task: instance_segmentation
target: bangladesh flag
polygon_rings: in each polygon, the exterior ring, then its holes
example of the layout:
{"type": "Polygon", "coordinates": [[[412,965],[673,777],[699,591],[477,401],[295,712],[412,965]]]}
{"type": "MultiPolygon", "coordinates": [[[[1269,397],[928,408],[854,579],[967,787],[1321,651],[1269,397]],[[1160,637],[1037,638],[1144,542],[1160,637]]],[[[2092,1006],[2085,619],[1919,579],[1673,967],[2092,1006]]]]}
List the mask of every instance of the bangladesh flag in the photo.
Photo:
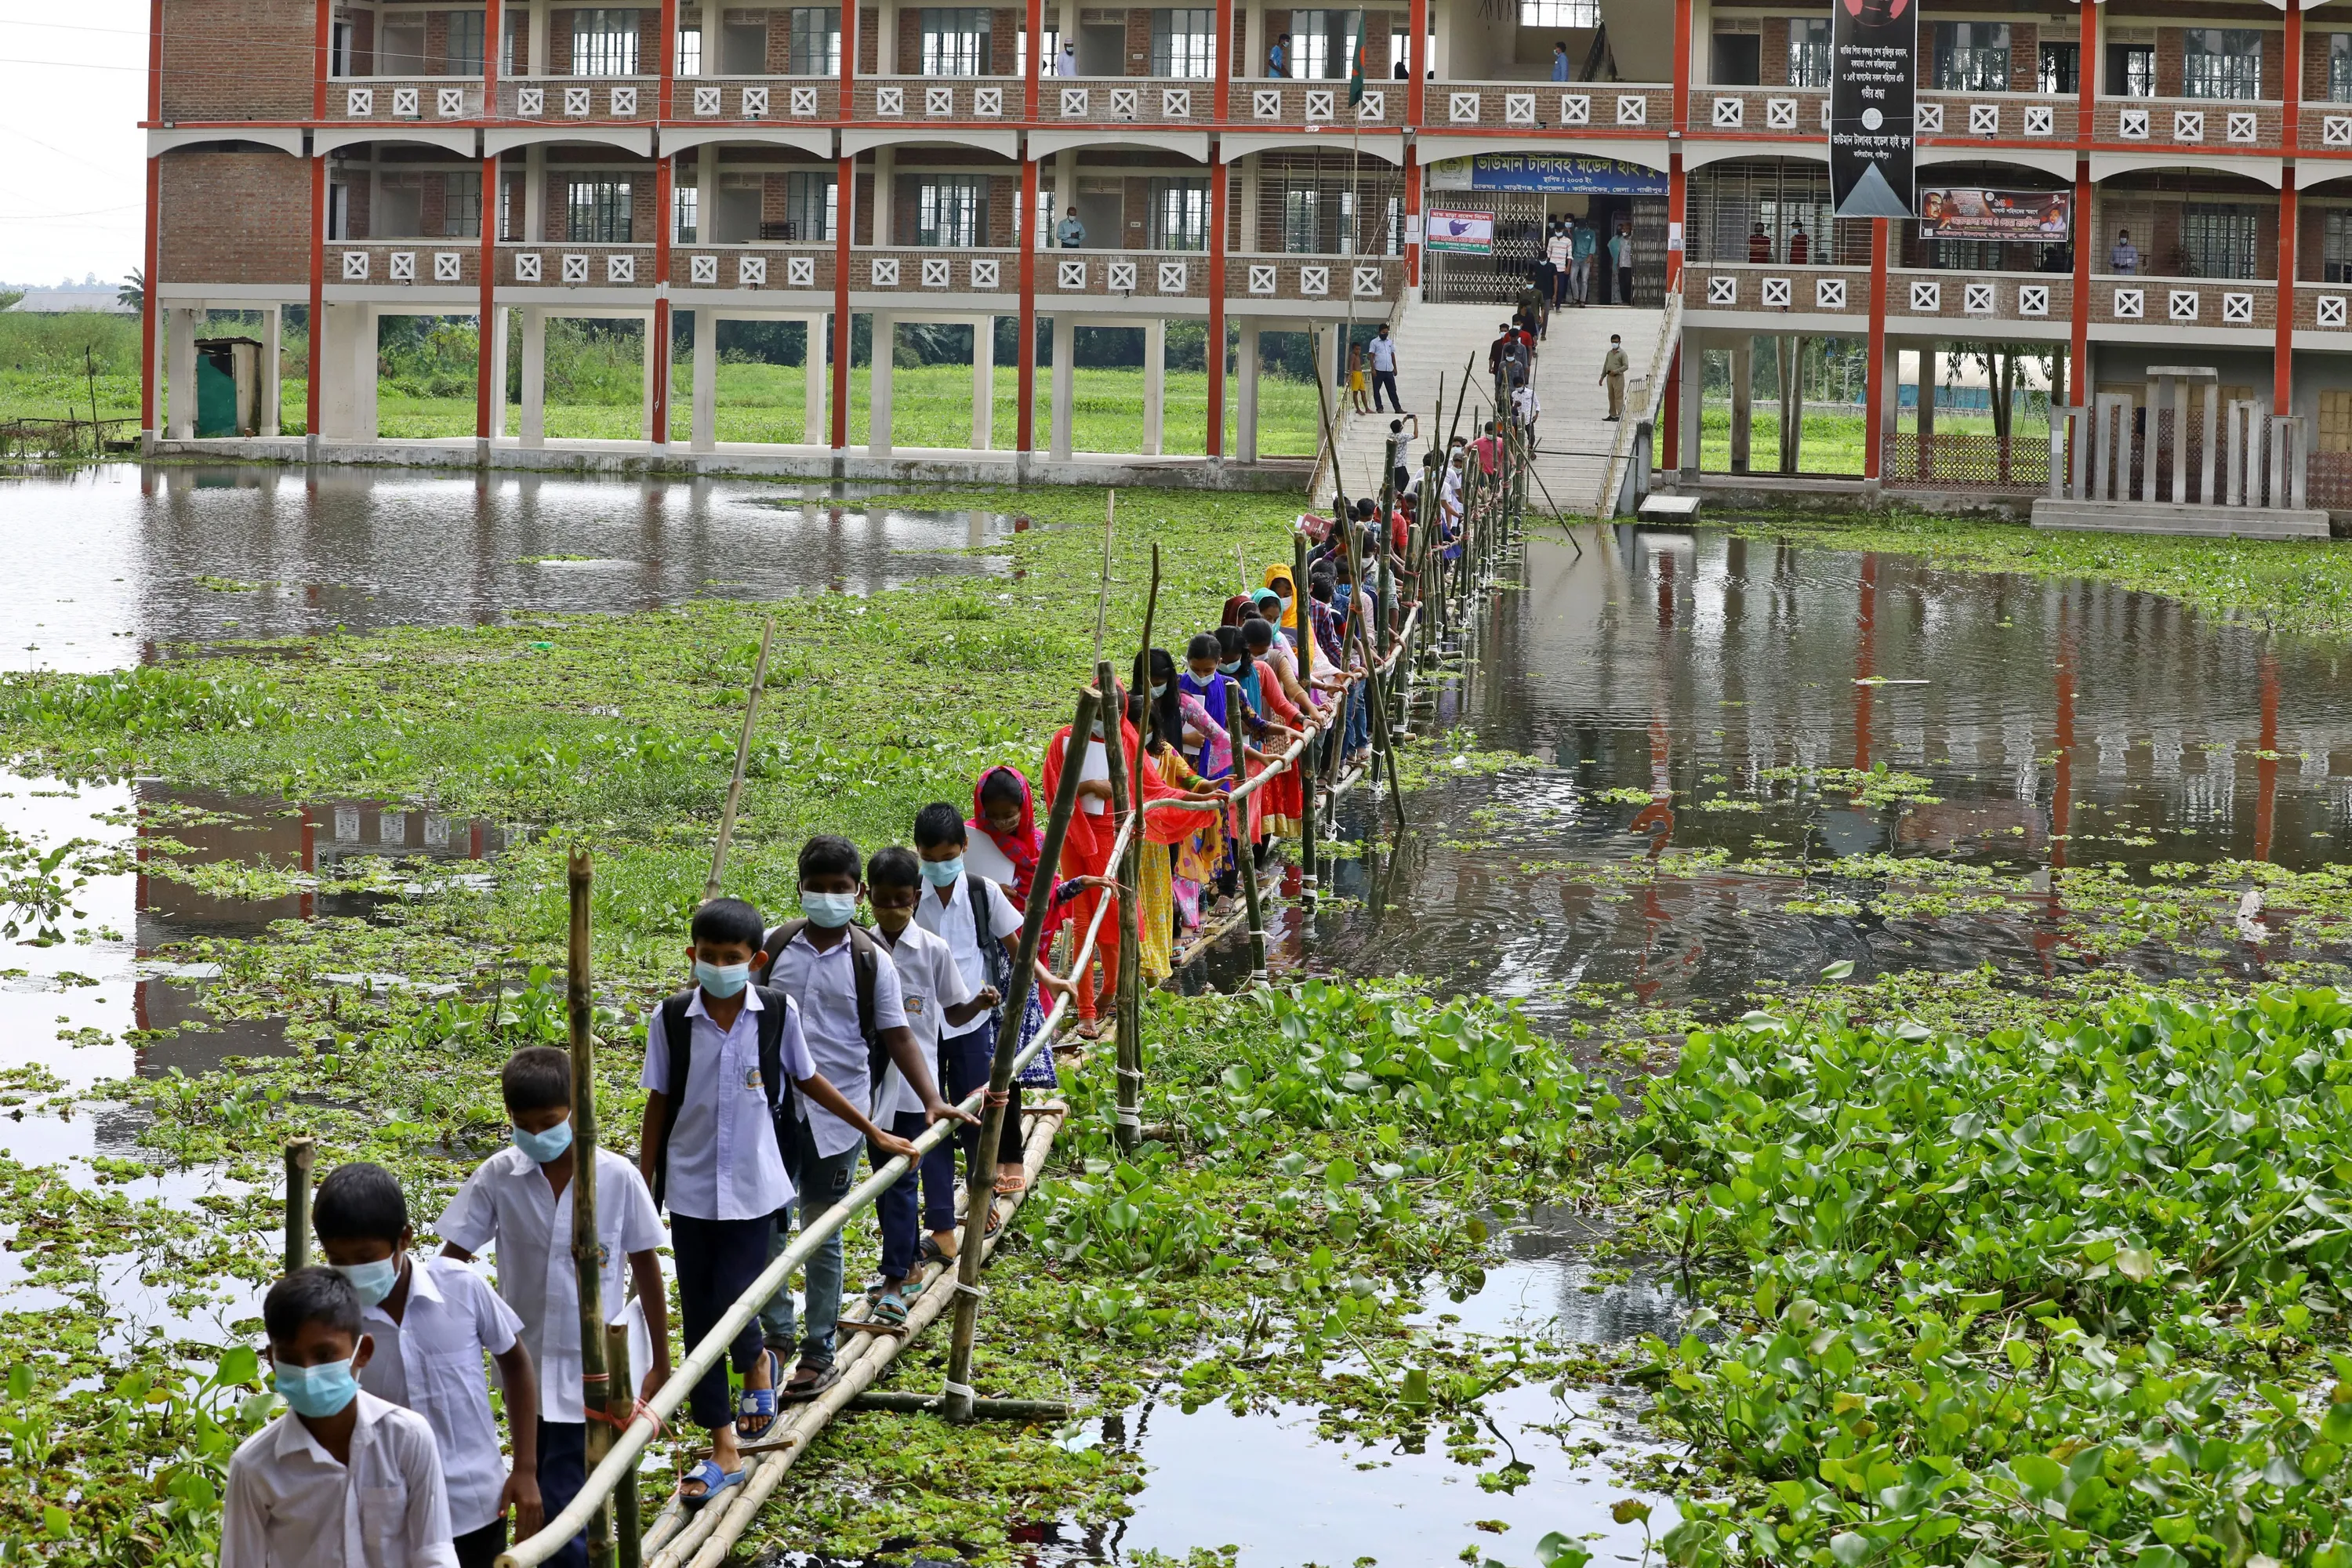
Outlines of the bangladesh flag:
{"type": "Polygon", "coordinates": [[[1358,30],[1353,47],[1349,81],[1349,104],[1353,107],[1360,104],[1365,89],[1367,46],[1368,13],[1360,11],[1358,30]]]}

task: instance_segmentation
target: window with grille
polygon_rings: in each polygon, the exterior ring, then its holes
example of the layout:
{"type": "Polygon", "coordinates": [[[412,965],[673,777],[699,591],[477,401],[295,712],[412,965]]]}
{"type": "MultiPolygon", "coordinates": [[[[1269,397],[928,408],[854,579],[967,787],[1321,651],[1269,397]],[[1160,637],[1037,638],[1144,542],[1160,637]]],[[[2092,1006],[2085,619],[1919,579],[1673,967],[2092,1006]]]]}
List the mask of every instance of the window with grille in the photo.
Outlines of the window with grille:
{"type": "Polygon", "coordinates": [[[1283,191],[1282,218],[1283,251],[1289,253],[1315,253],[1320,250],[1320,220],[1323,210],[1322,191],[1309,188],[1283,191]]]}
{"type": "Polygon", "coordinates": [[[1215,75],[1215,32],[1213,9],[1160,8],[1152,12],[1151,75],[1158,78],[1210,79],[1215,75]]]}
{"type": "Polygon", "coordinates": [[[2183,209],[2181,247],[2190,276],[2211,279],[2249,279],[2256,277],[2256,250],[2262,225],[2262,211],[2248,206],[2189,205],[2183,209]]]}
{"type": "Polygon", "coordinates": [[[1856,265],[1868,261],[1868,224],[1835,221],[1827,169],[1819,163],[1728,162],[1713,165],[1691,177],[1691,260],[1715,264],[1747,263],[1755,225],[1763,224],[1771,258],[1787,265],[1791,239],[1801,224],[1806,235],[1808,266],[1856,265]]]}
{"type": "Polygon", "coordinates": [[[1349,75],[1360,12],[1334,9],[1312,9],[1292,11],[1291,76],[1307,79],[1345,79],[1349,75]]]}
{"type": "Polygon", "coordinates": [[[673,223],[674,243],[686,244],[697,243],[698,238],[698,189],[693,185],[680,184],[673,187],[673,223]]]}
{"type": "Polygon", "coordinates": [[[698,27],[681,27],[677,34],[676,46],[677,65],[677,73],[682,76],[700,76],[702,72],[702,33],[698,27]]]}
{"type": "Polygon", "coordinates": [[[2261,97],[2261,32],[2252,29],[2221,28],[2188,28],[2183,33],[2182,96],[2193,98],[2252,100],[2261,97]]]}
{"type": "Polygon", "coordinates": [[[462,11],[446,14],[446,74],[456,76],[480,76],[483,70],[484,16],[479,11],[462,11]]]}
{"type": "Polygon", "coordinates": [[[838,7],[795,7],[789,12],[790,40],[789,66],[791,74],[838,76],[840,66],[840,12],[838,7]]]}
{"type": "Polygon", "coordinates": [[[2080,44],[2069,42],[2044,42],[2038,46],[2038,89],[2044,94],[2073,96],[2079,91],[2080,44]]]}
{"type": "Polygon", "coordinates": [[[1160,178],[1150,181],[1148,247],[1155,250],[1205,251],[1209,230],[1209,182],[1204,178],[1160,178]]]}
{"type": "Polygon", "coordinates": [[[1831,22],[1827,19],[1802,18],[1790,21],[1787,65],[1788,86],[1802,88],[1826,88],[1830,85],[1831,56],[1831,22]]]}
{"type": "Polygon", "coordinates": [[[2329,36],[2326,61],[2326,100],[2333,102],[2352,102],[2352,34],[2337,33],[2329,36]]]}
{"type": "Polygon", "coordinates": [[[986,74],[988,67],[991,12],[982,7],[925,7],[921,9],[921,73],[929,77],[971,77],[986,74]]]}
{"type": "Polygon", "coordinates": [[[449,172],[444,174],[444,210],[442,234],[446,237],[479,237],[481,230],[481,177],[478,171],[449,172]]]}
{"type": "Polygon", "coordinates": [[[792,241],[812,243],[835,241],[835,237],[837,181],[834,175],[800,171],[787,175],[785,196],[785,231],[780,237],[792,241]]]}
{"type": "Polygon", "coordinates": [[[1518,18],[1521,26],[1538,28],[1579,28],[1598,26],[1600,23],[1598,0],[1518,0],[1518,18]]]}
{"type": "Polygon", "coordinates": [[[2322,280],[2334,283],[2352,281],[2352,211],[2338,209],[2325,213],[2322,258],[2322,280]]]}
{"type": "Polygon", "coordinates": [[[974,174],[925,175],[919,188],[917,244],[921,247],[971,248],[986,244],[987,176],[974,174]]]}
{"type": "Polygon", "coordinates": [[[572,73],[576,76],[631,76],[638,74],[638,13],[633,9],[576,9],[572,11],[572,73]]]}
{"type": "Polygon", "coordinates": [[[2140,98],[2154,97],[2156,89],[2155,50],[2151,45],[2132,44],[2113,46],[2109,52],[2108,78],[2105,89],[2109,96],[2140,98]]]}
{"type": "Polygon", "coordinates": [[[1948,22],[1934,24],[1934,60],[1936,86],[1945,91],[2007,91],[2010,82],[2010,37],[2007,24],[1982,22],[1948,22]]]}
{"type": "Polygon", "coordinates": [[[626,178],[597,177],[574,177],[568,185],[567,239],[576,243],[624,244],[633,242],[632,183],[626,178]]]}

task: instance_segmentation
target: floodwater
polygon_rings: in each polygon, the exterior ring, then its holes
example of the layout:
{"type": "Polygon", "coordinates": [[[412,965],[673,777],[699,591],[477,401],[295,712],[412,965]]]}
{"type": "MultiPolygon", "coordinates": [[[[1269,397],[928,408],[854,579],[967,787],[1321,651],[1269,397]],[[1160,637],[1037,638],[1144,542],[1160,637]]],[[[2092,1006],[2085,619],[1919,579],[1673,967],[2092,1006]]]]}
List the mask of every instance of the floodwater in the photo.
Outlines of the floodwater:
{"type": "Polygon", "coordinates": [[[871,594],[924,575],[1005,572],[1006,557],[963,554],[1024,525],[995,513],[919,511],[833,497],[817,487],[730,480],[602,480],[509,473],[439,477],[411,471],[113,464],[88,469],[0,479],[0,668],[117,668],[194,641],[279,637],[335,628],[491,624],[520,613],[640,610],[695,597],[772,598],[813,590],[871,594]]]}
{"type": "MultiPolygon", "coordinates": [[[[1583,1017],[1574,987],[1605,984],[1627,1005],[1740,1010],[1748,989],[1852,959],[1857,973],[1979,968],[2025,985],[2105,963],[2147,974],[2262,974],[2284,958],[2352,959],[2322,944],[2296,948],[2254,908],[2219,947],[2134,946],[2101,956],[2079,947],[2051,872],[2110,863],[2144,880],[2161,864],[2247,858],[2305,871],[2343,859],[2352,827],[2352,705],[2337,654],[2105,585],[1940,572],[1906,559],[1623,527],[1528,546],[1522,590],[1498,594],[1473,669],[1423,691],[1423,728],[1466,731],[1463,773],[1410,798],[1415,826],[1399,848],[1328,861],[1322,910],[1280,909],[1276,955],[1282,967],[1415,974],[1522,1001],[1543,1027],[1583,1017]],[[1947,914],[1859,910],[1901,860],[1965,865],[1997,879],[2004,896],[1947,914]],[[1486,776],[1470,760],[1499,750],[1540,763],[1486,776]],[[1843,769],[1913,776],[1864,797],[1843,769]]],[[[1002,570],[1002,557],[947,555],[1018,527],[1013,520],[802,497],[789,487],[124,467],[0,489],[0,614],[13,633],[0,666],[95,668],[324,626],[476,624],[520,611],[617,611],[699,595],[878,590],[928,573],[1002,570]]],[[[189,862],[237,862],[319,879],[274,900],[222,899],[150,873],[146,855],[77,890],[58,943],[0,952],[0,1070],[39,1065],[72,1089],[282,1048],[276,1024],[210,1021],[200,973],[174,966],[172,945],[194,936],[258,936],[271,921],[368,911],[387,894],[337,892],[334,869],[358,857],[488,869],[509,830],[377,802],[196,798],[136,782],[82,785],[0,774],[0,828],[39,844],[180,842],[189,862]]],[[[1039,1564],[1107,1564],[1233,1545],[1244,1565],[1450,1561],[1466,1545],[1517,1564],[1548,1530],[1597,1534],[1601,1561],[1641,1559],[1642,1531],[1608,1517],[1623,1494],[1606,1460],[1647,1452],[1631,1402],[1558,1401],[1538,1385],[1487,1399],[1495,1437],[1533,1468],[1517,1490],[1490,1493],[1449,1457],[1321,1440],[1307,1407],[1244,1415],[1154,1401],[1089,1422],[1071,1439],[1139,1455],[1150,1479],[1115,1530],[1034,1526],[1039,1564]]],[[[1542,1209],[1499,1227],[1484,1287],[1460,1302],[1430,1295],[1415,1321],[1425,1331],[1599,1346],[1680,1332],[1685,1304],[1670,1272],[1594,1251],[1603,1234],[1587,1215],[1542,1209]]],[[[87,1182],[94,1161],[136,1153],[141,1120],[101,1103],[53,1111],[13,1089],[0,1096],[0,1154],[87,1182]]],[[[148,1327],[220,1343],[252,1304],[241,1286],[205,1307],[171,1306],[139,1284],[136,1261],[108,1260],[105,1289],[148,1327]]],[[[131,1178],[127,1194],[183,1205],[238,1189],[214,1173],[131,1178]]],[[[0,1257],[0,1306],[35,1309],[59,1300],[0,1257]]],[[[1381,802],[1359,790],[1339,826],[1360,840],[1381,802]]],[[[1233,943],[1206,966],[1229,974],[1233,943]]]]}

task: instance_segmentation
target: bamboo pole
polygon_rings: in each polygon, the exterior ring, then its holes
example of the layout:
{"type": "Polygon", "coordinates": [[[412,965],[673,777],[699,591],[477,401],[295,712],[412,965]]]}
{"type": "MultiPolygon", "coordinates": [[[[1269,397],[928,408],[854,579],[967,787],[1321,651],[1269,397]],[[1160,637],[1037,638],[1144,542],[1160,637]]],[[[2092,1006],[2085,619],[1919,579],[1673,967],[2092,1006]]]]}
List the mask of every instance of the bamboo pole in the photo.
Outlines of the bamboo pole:
{"type": "Polygon", "coordinates": [[[310,1219],[312,1176],[315,1165],[316,1143],[313,1138],[300,1137],[288,1142],[283,1155],[286,1179],[284,1258],[285,1272],[289,1274],[308,1266],[310,1255],[310,1219]]]}
{"type": "MultiPolygon", "coordinates": [[[[1020,1398],[975,1398],[972,1415],[978,1418],[1021,1420],[1067,1420],[1073,1408],[1066,1402],[1020,1398]]],[[[854,1395],[847,1407],[854,1410],[876,1410],[907,1414],[940,1414],[944,1396],[904,1391],[869,1391],[854,1395]]]]}
{"type": "Polygon", "coordinates": [[[1116,490],[1110,489],[1107,493],[1106,524],[1094,642],[1094,658],[1097,664],[1100,661],[1106,636],[1108,601],[1111,573],[1115,525],[1116,490]]]}
{"type": "Polygon", "coordinates": [[[753,679],[749,693],[730,787],[726,796],[710,871],[702,895],[706,901],[718,896],[745,780],[749,753],[770,656],[775,617],[772,615],[766,618],[753,679]]]}
{"type": "MultiPolygon", "coordinates": [[[[1081,768],[1067,752],[1089,733],[1101,697],[1089,687],[1079,692],[1056,793],[1030,891],[995,1049],[981,1137],[982,1150],[997,1149],[1007,1108],[1005,1104],[1055,872],[1076,798],[1081,768]]],[[[980,1290],[979,1276],[987,1215],[993,1204],[983,1193],[969,1200],[959,1253],[954,1320],[942,1410],[950,1420],[970,1420],[976,1391],[969,1384],[980,1290]]],[[[1076,967],[1081,971],[1087,957],[1082,950],[1076,967]]]]}
{"type": "MultiPolygon", "coordinates": [[[[1255,846],[1246,837],[1248,813],[1245,796],[1232,826],[1233,841],[1242,877],[1249,923],[1254,983],[1264,983],[1267,977],[1266,942],[1260,888],[1255,858],[1255,846]]],[[[1242,699],[1240,685],[1234,677],[1224,676],[1227,716],[1235,731],[1232,742],[1234,763],[1245,787],[1251,783],[1246,751],[1238,732],[1242,699]]]]}
{"type": "MultiPolygon", "coordinates": [[[[1300,684],[1312,699],[1315,644],[1307,564],[1307,548],[1304,533],[1293,532],[1293,584],[1296,617],[1295,641],[1300,684]]],[[[1301,788],[1301,831],[1302,898],[1310,903],[1318,894],[1317,800],[1318,783],[1306,759],[1309,753],[1302,753],[1298,767],[1301,788]]],[[[1334,744],[1327,726],[1323,742],[1327,751],[1334,744]]],[[[1344,741],[1344,706],[1342,702],[1342,737],[1344,741]]]]}
{"type": "MultiPolygon", "coordinates": [[[[1116,867],[1108,867],[1117,880],[1116,918],[1122,938],[1116,968],[1115,1137],[1121,1150],[1131,1150],[1139,1140],[1139,1063],[1135,1051],[1139,1014],[1139,926],[1140,816],[1130,813],[1140,799],[1140,745],[1134,759],[1125,754],[1124,706],[1117,701],[1114,672],[1107,660],[1097,665],[1097,687],[1114,711],[1102,721],[1107,765],[1112,792],[1111,821],[1118,825],[1126,846],[1116,867]]],[[[1082,973],[1076,977],[1082,986],[1088,983],[1082,973]]]]}
{"type": "MultiPolygon", "coordinates": [[[[633,1465],[624,1475],[613,1496],[616,1526],[615,1568],[641,1568],[643,1520],[637,1468],[633,1465]]],[[[629,1352],[629,1332],[626,1323],[605,1326],[606,1365],[612,1387],[621,1391],[620,1399],[633,1407],[635,1384],[629,1352]]]]}
{"type": "MultiPolygon", "coordinates": [[[[572,1256],[576,1271],[583,1406],[610,1419],[614,1415],[605,1358],[605,1325],[602,1304],[602,1253],[596,1224],[596,1169],[598,1130],[593,1089],[594,1066],[591,984],[591,937],[592,864],[586,850],[574,848],[568,862],[570,916],[566,994],[572,1079],[572,1256]]],[[[587,1529],[589,1558],[593,1564],[611,1562],[613,1513],[609,1497],[598,1505],[587,1529]]],[[[585,1426],[586,1467],[593,1471],[610,1450],[614,1426],[592,1418],[585,1426]]]]}

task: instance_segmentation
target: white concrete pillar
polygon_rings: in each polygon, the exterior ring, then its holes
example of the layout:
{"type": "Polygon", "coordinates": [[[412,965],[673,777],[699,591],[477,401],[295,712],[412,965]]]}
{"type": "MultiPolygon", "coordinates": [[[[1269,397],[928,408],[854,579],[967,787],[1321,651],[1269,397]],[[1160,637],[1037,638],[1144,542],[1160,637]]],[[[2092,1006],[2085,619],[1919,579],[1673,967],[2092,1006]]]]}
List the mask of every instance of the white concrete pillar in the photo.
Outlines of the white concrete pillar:
{"type": "Polygon", "coordinates": [[[993,317],[976,318],[973,327],[971,449],[983,451],[991,448],[992,434],[993,317]]]}
{"type": "Polygon", "coordinates": [[[534,144],[524,149],[524,186],[521,237],[522,243],[534,246],[546,243],[546,151],[544,146],[534,144]]]}
{"type": "Polygon", "coordinates": [[[1166,368],[1165,362],[1166,320],[1155,318],[1145,326],[1143,423],[1141,450],[1145,456],[1159,456],[1163,451],[1166,368]]]}
{"type": "Polygon", "coordinates": [[[829,429],[827,425],[828,364],[827,336],[830,316],[824,313],[807,317],[804,359],[803,443],[815,446],[829,446],[829,429]]]}
{"type": "Polygon", "coordinates": [[[1233,62],[1230,74],[1234,79],[1265,78],[1268,53],[1272,40],[1266,34],[1264,0],[1247,0],[1244,11],[1244,36],[1239,52],[1239,58],[1233,62]]]}
{"type": "Polygon", "coordinates": [[[1240,228],[1239,251],[1244,254],[1255,254],[1262,250],[1260,228],[1260,156],[1247,153],[1241,161],[1240,228]]]}
{"type": "Polygon", "coordinates": [[[1052,329],[1052,367],[1049,455],[1055,461],[1068,461],[1073,450],[1074,379],[1074,345],[1075,318],[1066,312],[1054,315],[1052,329]]]}
{"type": "Polygon", "coordinates": [[[877,247],[887,247],[892,244],[891,223],[895,166],[895,148],[887,145],[875,150],[873,205],[870,244],[877,247]]]}
{"type": "Polygon", "coordinates": [[[528,30],[528,75],[541,77],[548,74],[551,57],[550,40],[551,0],[530,0],[528,30]]]}
{"type": "Polygon", "coordinates": [[[493,309],[490,324],[492,376],[490,405],[491,416],[489,426],[493,442],[503,438],[506,433],[508,397],[508,366],[510,355],[510,309],[500,306],[493,309]]]}
{"type": "Polygon", "coordinates": [[[1236,460],[1246,464],[1258,460],[1258,440],[1260,328],[1255,320],[1244,319],[1238,324],[1239,355],[1237,368],[1237,436],[1235,444],[1236,460]]]}
{"type": "Polygon", "coordinates": [[[1053,197],[1051,205],[1042,216],[1041,232],[1047,246],[1055,244],[1055,237],[1057,226],[1076,204],[1077,190],[1076,150],[1066,150],[1056,154],[1054,165],[1053,197]]]}
{"type": "MultiPolygon", "coordinates": [[[[717,143],[704,143],[698,151],[695,178],[697,222],[697,244],[709,245],[717,242],[713,227],[716,198],[719,191],[719,149],[717,143]]],[[[705,59],[709,59],[709,37],[707,34],[705,59]]],[[[750,238],[758,238],[756,232],[750,238]]]]}
{"type": "Polygon", "coordinates": [[[350,439],[373,443],[378,434],[377,398],[379,342],[377,308],[370,303],[349,307],[352,332],[349,345],[352,383],[351,400],[352,414],[350,439]]]}
{"type": "Polygon", "coordinates": [[[1682,333],[1679,356],[1678,441],[1678,479],[1695,483],[1700,468],[1705,351],[1697,336],[1686,329],[1682,333]]]}
{"type": "Polygon", "coordinates": [[[522,327],[520,367],[520,444],[526,448],[541,448],[545,443],[545,308],[527,305],[521,309],[522,327]]]}
{"type": "Polygon", "coordinates": [[[353,306],[329,303],[322,308],[321,318],[312,328],[319,339],[319,391],[320,418],[315,436],[337,439],[348,438],[353,426],[352,357],[349,347],[353,306]]]}
{"type": "Polygon", "coordinates": [[[653,318],[649,314],[641,320],[641,363],[642,366],[640,441],[653,441],[654,401],[657,376],[667,368],[659,363],[653,318]]]}
{"type": "Polygon", "coordinates": [[[166,352],[166,438],[187,439],[194,437],[197,410],[197,373],[194,342],[200,311],[174,307],[167,314],[168,342],[166,352]]]}
{"type": "Polygon", "coordinates": [[[257,434],[270,438],[280,435],[281,385],[281,364],[283,343],[283,305],[271,305],[264,313],[264,345],[261,351],[258,381],[257,434]]]}
{"type": "Polygon", "coordinates": [[[1328,401],[1318,405],[1332,409],[1334,430],[1338,428],[1342,406],[1338,384],[1341,341],[1346,330],[1343,326],[1328,323],[1315,329],[1315,361],[1321,377],[1323,390],[1319,396],[1328,401]]]}
{"type": "Polygon", "coordinates": [[[718,359],[716,311],[706,305],[694,312],[694,358],[692,373],[692,405],[690,419],[690,450],[702,453],[715,451],[715,374],[718,359]]]}
{"type": "Polygon", "coordinates": [[[873,316],[869,373],[869,456],[887,457],[892,449],[892,374],[895,353],[896,319],[888,312],[876,311],[873,316]]]}
{"type": "Polygon", "coordinates": [[[880,0],[877,30],[877,74],[886,78],[898,75],[900,13],[896,0],[880,0]]]}

